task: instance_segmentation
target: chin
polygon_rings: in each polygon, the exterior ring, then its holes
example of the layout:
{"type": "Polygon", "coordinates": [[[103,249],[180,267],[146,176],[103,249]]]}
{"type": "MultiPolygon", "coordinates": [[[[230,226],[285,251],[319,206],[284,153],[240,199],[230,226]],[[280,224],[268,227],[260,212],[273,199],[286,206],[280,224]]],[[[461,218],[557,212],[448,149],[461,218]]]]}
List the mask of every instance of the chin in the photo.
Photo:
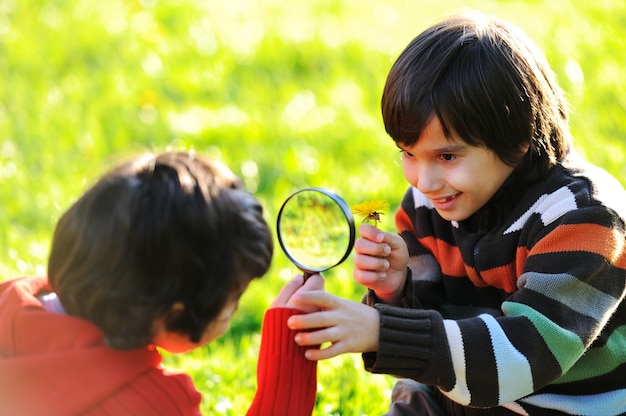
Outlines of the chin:
{"type": "Polygon", "coordinates": [[[196,348],[198,346],[194,345],[193,346],[187,345],[162,345],[156,344],[157,347],[171,354],[183,354],[188,352],[196,348]]]}
{"type": "Polygon", "coordinates": [[[153,340],[153,344],[171,354],[180,354],[188,352],[198,347],[203,344],[192,342],[188,336],[180,333],[168,332],[157,337],[153,340]]]}
{"type": "Polygon", "coordinates": [[[471,216],[472,215],[465,215],[456,213],[448,212],[443,212],[437,211],[440,216],[444,219],[448,221],[453,221],[460,222],[465,220],[471,216]]]}

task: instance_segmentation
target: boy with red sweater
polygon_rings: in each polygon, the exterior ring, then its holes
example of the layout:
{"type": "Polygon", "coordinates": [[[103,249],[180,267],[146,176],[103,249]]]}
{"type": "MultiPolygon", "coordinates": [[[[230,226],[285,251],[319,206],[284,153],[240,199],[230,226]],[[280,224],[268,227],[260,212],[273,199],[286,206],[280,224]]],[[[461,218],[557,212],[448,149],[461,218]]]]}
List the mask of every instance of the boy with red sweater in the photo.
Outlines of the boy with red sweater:
{"type": "MultiPolygon", "coordinates": [[[[273,249],[272,237],[258,201],[242,187],[241,181],[223,164],[192,153],[170,152],[138,157],[118,165],[94,184],[60,219],[55,230],[46,277],[37,276],[15,279],[0,284],[0,414],[19,416],[42,415],[199,415],[200,396],[189,376],[164,369],[156,346],[177,354],[207,344],[226,332],[240,297],[252,279],[264,275],[270,266],[273,249]]],[[[247,415],[311,415],[315,400],[316,364],[303,358],[303,349],[293,342],[293,334],[286,326],[286,318],[297,313],[290,300],[295,292],[323,288],[323,279],[316,274],[303,285],[301,275],[285,286],[265,315],[258,369],[258,392],[247,415]]]]}

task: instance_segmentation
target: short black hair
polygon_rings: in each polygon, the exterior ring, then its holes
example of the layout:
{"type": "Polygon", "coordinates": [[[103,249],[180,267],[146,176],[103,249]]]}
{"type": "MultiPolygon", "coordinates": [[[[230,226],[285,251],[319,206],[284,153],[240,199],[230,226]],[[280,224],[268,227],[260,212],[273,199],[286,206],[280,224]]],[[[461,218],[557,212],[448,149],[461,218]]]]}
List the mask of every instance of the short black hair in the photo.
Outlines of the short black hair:
{"type": "Polygon", "coordinates": [[[483,146],[494,151],[505,164],[516,167],[524,158],[526,173],[537,179],[544,176],[551,167],[566,156],[571,147],[566,100],[544,55],[522,31],[513,25],[477,12],[466,12],[446,19],[428,28],[411,41],[393,64],[384,87],[381,104],[386,132],[400,145],[413,146],[428,123],[437,116],[446,135],[450,137],[455,134],[470,145],[483,146]]]}
{"type": "Polygon", "coordinates": [[[124,349],[147,346],[153,338],[153,323],[158,318],[166,318],[167,330],[189,334],[193,342],[199,341],[207,325],[218,316],[228,301],[240,295],[251,279],[264,275],[270,266],[273,250],[272,236],[259,201],[243,189],[242,181],[220,162],[206,158],[192,152],[166,152],[140,156],[116,166],[102,177],[62,215],[55,229],[48,266],[49,281],[67,313],[91,321],[104,331],[106,343],[113,348],[124,349]],[[184,305],[184,311],[174,316],[167,313],[178,301],[184,305]]]}

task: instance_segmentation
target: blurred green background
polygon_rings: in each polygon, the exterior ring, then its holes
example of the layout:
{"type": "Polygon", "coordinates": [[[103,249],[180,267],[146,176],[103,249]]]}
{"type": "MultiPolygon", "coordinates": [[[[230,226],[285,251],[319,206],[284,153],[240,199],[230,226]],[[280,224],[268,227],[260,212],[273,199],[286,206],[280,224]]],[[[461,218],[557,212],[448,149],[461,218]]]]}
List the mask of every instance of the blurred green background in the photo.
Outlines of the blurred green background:
{"type": "MultiPolygon", "coordinates": [[[[337,191],[351,205],[370,199],[388,200],[392,211],[383,217],[382,228],[393,230],[392,214],[406,188],[396,148],[384,132],[379,111],[380,91],[393,60],[417,33],[439,18],[465,8],[476,8],[518,24],[543,48],[571,103],[571,125],[578,149],[593,162],[611,172],[626,185],[626,4],[623,0],[573,1],[503,1],[313,0],[298,2],[282,0],[82,0],[0,0],[0,279],[45,271],[49,242],[57,218],[103,170],[122,157],[148,150],[191,149],[219,158],[245,179],[247,188],[265,204],[267,221],[274,224],[280,204],[292,191],[305,186],[322,186],[337,191]]],[[[229,334],[213,344],[183,356],[165,356],[168,364],[189,372],[204,395],[204,414],[243,415],[253,395],[260,326],[263,312],[285,281],[296,272],[278,247],[270,274],[249,286],[229,334]]],[[[392,378],[364,373],[359,355],[352,354],[319,363],[316,415],[376,415],[386,411],[392,378]]],[[[327,291],[359,301],[364,291],[351,282],[351,260],[327,274],[327,291]]]]}

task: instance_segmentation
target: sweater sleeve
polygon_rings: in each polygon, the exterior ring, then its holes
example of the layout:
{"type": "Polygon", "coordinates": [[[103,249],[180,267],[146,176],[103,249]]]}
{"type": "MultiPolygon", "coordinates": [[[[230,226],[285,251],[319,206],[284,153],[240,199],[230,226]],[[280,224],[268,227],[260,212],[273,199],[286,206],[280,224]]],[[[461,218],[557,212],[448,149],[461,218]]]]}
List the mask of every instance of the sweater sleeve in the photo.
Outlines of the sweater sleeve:
{"type": "Polygon", "coordinates": [[[382,304],[373,305],[380,313],[379,350],[375,353],[367,353],[363,354],[364,363],[366,370],[375,373],[389,374],[400,377],[411,378],[427,384],[436,385],[444,390],[450,390],[456,382],[445,334],[443,319],[438,312],[431,310],[408,309],[382,304]]]}
{"type": "Polygon", "coordinates": [[[281,416],[311,416],[315,402],[317,381],[316,377],[317,362],[306,359],[304,355],[305,350],[312,348],[299,346],[295,343],[294,338],[296,332],[289,329],[286,322],[289,317],[301,313],[297,310],[286,308],[272,308],[267,311],[264,318],[261,343],[257,371],[257,391],[254,399],[247,413],[248,416],[262,416],[266,415],[281,416]]]}

